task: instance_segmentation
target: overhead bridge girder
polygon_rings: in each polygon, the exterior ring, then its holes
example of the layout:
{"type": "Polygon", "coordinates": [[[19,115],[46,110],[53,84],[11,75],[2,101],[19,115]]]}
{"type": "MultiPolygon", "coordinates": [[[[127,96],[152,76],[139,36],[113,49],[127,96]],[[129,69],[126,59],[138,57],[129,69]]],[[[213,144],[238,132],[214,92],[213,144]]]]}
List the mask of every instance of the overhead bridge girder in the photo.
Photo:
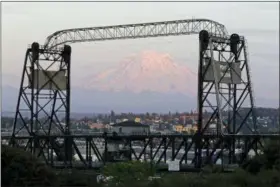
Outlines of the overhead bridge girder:
{"type": "Polygon", "coordinates": [[[96,27],[82,28],[69,29],[58,31],[54,33],[48,37],[45,43],[45,48],[49,48],[60,47],[66,44],[85,42],[89,42],[111,40],[129,39],[146,38],[154,37],[171,36],[183,35],[198,34],[201,30],[205,30],[209,32],[211,36],[216,36],[223,37],[227,36],[227,32],[225,26],[217,22],[211,20],[205,19],[187,19],[185,20],[179,20],[159,22],[146,23],[132,24],[121,25],[107,26],[96,27]]]}

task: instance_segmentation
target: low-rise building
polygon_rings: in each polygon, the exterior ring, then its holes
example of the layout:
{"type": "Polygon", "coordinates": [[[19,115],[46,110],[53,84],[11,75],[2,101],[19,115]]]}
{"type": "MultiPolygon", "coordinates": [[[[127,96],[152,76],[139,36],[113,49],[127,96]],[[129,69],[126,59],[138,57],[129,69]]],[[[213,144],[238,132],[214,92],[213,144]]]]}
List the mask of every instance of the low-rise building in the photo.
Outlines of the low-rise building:
{"type": "Polygon", "coordinates": [[[197,131],[197,127],[195,126],[188,125],[188,126],[179,125],[175,125],[174,128],[175,131],[179,133],[185,133],[183,132],[187,133],[191,133],[197,131]]]}
{"type": "Polygon", "coordinates": [[[146,134],[150,132],[150,127],[149,125],[145,125],[134,121],[126,121],[112,125],[112,129],[111,131],[116,133],[119,134],[146,134]]]}

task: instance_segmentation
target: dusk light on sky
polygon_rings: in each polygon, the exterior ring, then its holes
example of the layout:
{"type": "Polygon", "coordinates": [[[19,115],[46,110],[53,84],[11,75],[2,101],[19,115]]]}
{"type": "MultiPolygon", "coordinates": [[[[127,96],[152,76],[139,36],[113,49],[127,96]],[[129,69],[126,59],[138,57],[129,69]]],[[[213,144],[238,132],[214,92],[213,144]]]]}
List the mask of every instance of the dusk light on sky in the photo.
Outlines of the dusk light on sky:
{"type": "MultiPolygon", "coordinates": [[[[27,45],[35,41],[43,45],[45,41],[46,37],[59,30],[71,28],[113,25],[147,22],[200,18],[210,19],[225,25],[229,34],[236,33],[246,36],[249,46],[250,63],[255,94],[256,98],[267,98],[279,101],[279,8],[278,3],[210,3],[154,3],[81,3],[8,3],[6,2],[2,4],[2,70],[3,86],[7,85],[13,87],[18,88],[23,66],[23,61],[27,45]]],[[[72,49],[73,89],[78,85],[82,84],[85,78],[102,71],[117,65],[132,55],[142,53],[145,51],[153,51],[170,55],[174,62],[187,65],[193,72],[197,72],[198,60],[198,35],[192,35],[190,36],[164,37],[148,39],[126,40],[109,41],[92,43],[73,44],[72,49]]]]}

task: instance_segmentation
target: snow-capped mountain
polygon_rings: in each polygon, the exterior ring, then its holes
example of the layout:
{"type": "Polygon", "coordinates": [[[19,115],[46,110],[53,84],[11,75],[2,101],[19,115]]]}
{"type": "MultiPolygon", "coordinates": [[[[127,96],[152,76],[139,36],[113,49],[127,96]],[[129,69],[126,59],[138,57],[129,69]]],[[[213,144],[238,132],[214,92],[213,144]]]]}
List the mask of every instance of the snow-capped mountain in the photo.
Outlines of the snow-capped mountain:
{"type": "MultiPolygon", "coordinates": [[[[196,74],[186,66],[178,64],[174,61],[170,55],[151,51],[147,51],[139,54],[133,55],[123,61],[117,66],[95,75],[87,76],[83,81],[79,81],[80,86],[72,85],[71,94],[71,112],[93,113],[96,112],[108,112],[111,110],[118,112],[152,112],[185,111],[196,110],[197,102],[197,78],[196,74]]],[[[16,108],[17,99],[19,91],[20,75],[17,76],[8,74],[2,74],[2,107],[3,111],[9,111],[14,112],[16,108]]],[[[257,106],[270,107],[277,105],[280,101],[258,98],[256,102],[257,106]]]]}
{"type": "Polygon", "coordinates": [[[140,93],[144,91],[156,92],[163,93],[177,93],[190,95],[194,96],[196,92],[197,85],[197,81],[196,74],[192,71],[186,66],[180,65],[174,62],[169,54],[164,54],[151,51],[147,51],[140,54],[134,55],[126,59],[117,66],[107,70],[99,73],[93,76],[86,77],[86,84],[84,84],[84,88],[91,89],[102,91],[127,91],[135,93],[140,93]]]}

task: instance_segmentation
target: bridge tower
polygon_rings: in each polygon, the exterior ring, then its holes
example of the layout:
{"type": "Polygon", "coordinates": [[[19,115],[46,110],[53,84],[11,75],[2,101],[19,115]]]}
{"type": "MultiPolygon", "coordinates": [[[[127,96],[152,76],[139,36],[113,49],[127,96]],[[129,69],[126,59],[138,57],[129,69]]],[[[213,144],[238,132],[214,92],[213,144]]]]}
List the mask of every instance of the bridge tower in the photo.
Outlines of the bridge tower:
{"type": "MultiPolygon", "coordinates": [[[[202,162],[201,157],[201,150],[208,145],[204,145],[204,139],[205,135],[214,135],[218,136],[233,135],[239,134],[242,131],[248,134],[252,134],[257,133],[256,122],[256,118],[254,110],[254,102],[251,79],[247,53],[247,47],[245,39],[236,34],[233,34],[229,37],[214,37],[209,35],[207,31],[202,30],[199,35],[199,56],[198,79],[198,128],[195,146],[196,160],[197,167],[201,167],[202,162]]],[[[228,149],[233,157],[236,143],[234,137],[230,139],[230,142],[231,147],[224,148],[220,141],[214,142],[214,146],[224,149],[228,149]]],[[[230,158],[230,162],[234,162],[234,158],[230,158]]]]}
{"type": "MultiPolygon", "coordinates": [[[[67,45],[60,49],[46,49],[35,42],[27,49],[26,52],[18,98],[13,130],[13,137],[21,135],[29,136],[33,137],[27,143],[25,148],[34,153],[39,148],[44,149],[50,146],[50,140],[46,138],[45,142],[36,142],[34,137],[39,136],[39,135],[48,137],[51,135],[70,135],[70,75],[71,47],[67,45]]],[[[66,146],[62,146],[66,149],[70,149],[66,146]]],[[[64,143],[60,145],[67,145],[64,143]]],[[[66,150],[64,151],[68,152],[70,151],[66,150]]]]}

